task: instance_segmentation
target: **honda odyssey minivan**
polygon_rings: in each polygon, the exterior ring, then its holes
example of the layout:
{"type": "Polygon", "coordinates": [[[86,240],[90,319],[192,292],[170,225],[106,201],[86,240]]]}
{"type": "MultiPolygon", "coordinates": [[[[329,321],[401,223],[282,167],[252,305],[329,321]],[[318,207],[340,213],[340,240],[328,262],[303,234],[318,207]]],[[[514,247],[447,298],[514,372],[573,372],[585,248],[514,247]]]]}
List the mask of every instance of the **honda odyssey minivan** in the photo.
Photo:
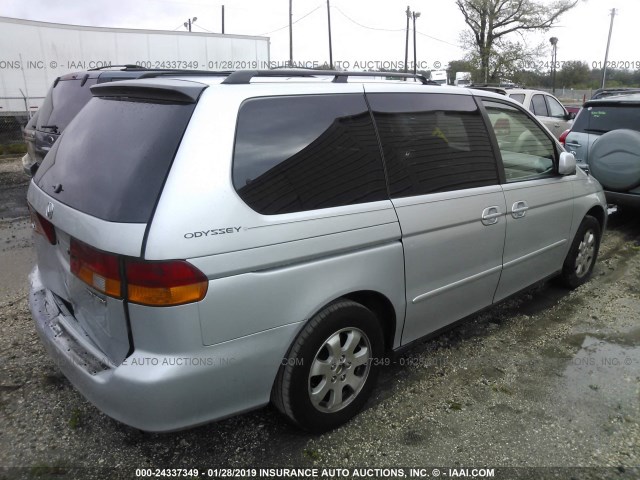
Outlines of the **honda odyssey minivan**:
{"type": "Polygon", "coordinates": [[[393,80],[367,82],[381,73],[278,70],[225,72],[92,85],[92,97],[53,146],[32,181],[28,194],[36,236],[37,264],[31,275],[30,306],[37,330],[52,358],[79,391],[107,415],[145,431],[169,431],[197,425],[273,403],[293,423],[314,432],[335,428],[356,415],[371,394],[383,358],[543,279],[558,275],[571,289],[583,284],[591,275],[608,214],[601,184],[576,167],[575,158],[519,103],[490,92],[393,80]]]}

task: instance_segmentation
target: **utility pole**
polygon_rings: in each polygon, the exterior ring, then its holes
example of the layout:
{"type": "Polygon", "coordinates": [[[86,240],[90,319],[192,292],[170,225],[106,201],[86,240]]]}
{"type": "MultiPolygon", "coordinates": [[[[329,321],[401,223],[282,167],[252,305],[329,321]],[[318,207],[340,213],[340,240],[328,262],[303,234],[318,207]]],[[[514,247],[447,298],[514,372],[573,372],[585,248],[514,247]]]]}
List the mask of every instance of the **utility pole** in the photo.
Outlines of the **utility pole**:
{"type": "Polygon", "coordinates": [[[329,63],[330,70],[333,70],[333,64],[332,47],[331,26],[330,5],[329,0],[327,0],[327,4],[328,26],[328,31],[329,45],[329,49],[330,65],[329,63]]]}
{"type": "Polygon", "coordinates": [[[405,57],[404,68],[404,73],[407,73],[408,69],[408,57],[409,35],[409,24],[411,16],[411,13],[410,6],[407,6],[406,13],[407,18],[406,31],[405,57]]]}
{"type": "Polygon", "coordinates": [[[292,23],[292,0],[289,0],[289,41],[290,45],[289,54],[290,52],[289,59],[289,67],[293,67],[293,56],[292,23]]]}
{"type": "Polygon", "coordinates": [[[412,12],[413,22],[413,37],[414,59],[414,66],[413,71],[414,75],[417,74],[417,62],[416,41],[416,19],[420,17],[421,13],[419,12],[412,12]]]}
{"type": "Polygon", "coordinates": [[[225,34],[225,6],[223,5],[222,4],[221,9],[221,32],[223,34],[225,34]]]}
{"type": "Polygon", "coordinates": [[[610,44],[612,33],[613,24],[616,13],[616,9],[614,7],[611,11],[611,19],[606,50],[603,71],[602,83],[601,88],[605,88],[606,77],[607,69],[607,64],[610,44]]]}
{"type": "Polygon", "coordinates": [[[188,30],[190,33],[192,30],[192,24],[196,22],[197,18],[198,17],[192,17],[194,18],[189,18],[187,22],[184,22],[184,25],[188,30]]]}
{"type": "Polygon", "coordinates": [[[556,75],[557,53],[557,47],[558,37],[551,37],[550,42],[552,46],[552,62],[550,74],[551,74],[552,92],[555,96],[555,85],[556,75]]]}

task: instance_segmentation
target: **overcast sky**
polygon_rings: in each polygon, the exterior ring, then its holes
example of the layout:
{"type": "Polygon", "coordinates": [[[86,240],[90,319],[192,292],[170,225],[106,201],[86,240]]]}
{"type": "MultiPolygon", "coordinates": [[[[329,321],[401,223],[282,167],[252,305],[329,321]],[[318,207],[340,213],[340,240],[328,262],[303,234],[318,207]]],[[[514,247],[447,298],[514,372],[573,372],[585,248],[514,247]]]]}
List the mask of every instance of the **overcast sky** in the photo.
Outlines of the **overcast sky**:
{"type": "MultiPolygon", "coordinates": [[[[286,61],[289,57],[288,0],[230,0],[0,0],[0,16],[69,24],[107,27],[164,30],[184,30],[183,23],[190,17],[197,17],[192,31],[220,33],[221,29],[221,5],[225,4],[225,33],[269,36],[271,40],[271,60],[286,61]]],[[[404,60],[406,18],[405,11],[407,5],[421,14],[416,26],[418,60],[431,65],[436,61],[444,65],[449,61],[462,58],[464,53],[459,44],[460,34],[466,27],[454,0],[412,0],[405,2],[386,0],[330,0],[334,59],[351,62],[362,61],[404,60]]],[[[603,62],[610,20],[609,9],[618,8],[608,60],[640,63],[640,54],[637,47],[640,39],[640,0],[586,0],[562,17],[557,27],[548,32],[530,38],[531,43],[548,40],[551,36],[558,37],[558,61],[581,60],[591,63],[603,62]]],[[[328,49],[326,0],[293,0],[293,55],[295,61],[328,61],[328,49]]],[[[410,45],[410,58],[414,55],[410,45]]]]}

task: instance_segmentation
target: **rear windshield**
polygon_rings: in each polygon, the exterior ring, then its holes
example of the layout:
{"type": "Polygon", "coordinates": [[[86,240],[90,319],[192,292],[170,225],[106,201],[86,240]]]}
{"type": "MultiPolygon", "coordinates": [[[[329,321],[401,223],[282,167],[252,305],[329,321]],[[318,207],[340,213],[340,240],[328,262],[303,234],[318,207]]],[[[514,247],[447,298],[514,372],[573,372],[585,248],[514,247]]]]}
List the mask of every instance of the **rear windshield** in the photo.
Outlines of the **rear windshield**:
{"type": "Polygon", "coordinates": [[[128,223],[145,223],[149,221],[174,157],[195,105],[191,104],[164,103],[103,98],[93,98],[76,117],[53,147],[35,176],[35,183],[48,194],[77,210],[108,221],[128,223]]]}
{"type": "Polygon", "coordinates": [[[37,129],[41,130],[49,128],[53,130],[57,128],[57,132],[61,133],[82,108],[92,97],[90,86],[96,84],[96,79],[88,79],[82,86],[82,79],[75,79],[71,80],[61,80],[53,87],[49,91],[39,111],[39,116],[37,125],[37,129]]]}
{"type": "Polygon", "coordinates": [[[640,131],[640,103],[633,105],[595,105],[587,106],[581,110],[574,123],[571,131],[601,134],[616,129],[631,129],[640,131]]]}

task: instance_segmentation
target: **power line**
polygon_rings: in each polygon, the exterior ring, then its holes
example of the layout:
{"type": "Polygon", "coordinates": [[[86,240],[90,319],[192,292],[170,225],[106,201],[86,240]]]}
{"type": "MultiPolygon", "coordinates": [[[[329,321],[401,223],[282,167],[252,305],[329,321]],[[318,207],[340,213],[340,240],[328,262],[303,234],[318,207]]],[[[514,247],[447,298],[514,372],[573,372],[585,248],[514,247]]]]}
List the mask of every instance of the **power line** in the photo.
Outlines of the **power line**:
{"type": "MultiPolygon", "coordinates": [[[[335,6],[331,6],[331,8],[335,9],[351,22],[363,28],[371,30],[393,32],[402,31],[406,30],[404,28],[400,29],[390,29],[374,27],[367,26],[360,23],[355,20],[344,13],[339,7],[335,6]]],[[[427,37],[436,41],[450,45],[451,46],[458,47],[460,46],[449,42],[418,31],[415,32],[418,34],[427,37]]]]}
{"type": "Polygon", "coordinates": [[[449,42],[423,33],[419,31],[416,31],[418,34],[429,38],[436,41],[452,46],[459,48],[459,45],[454,44],[449,42]]]}
{"type": "Polygon", "coordinates": [[[371,30],[393,32],[402,31],[406,30],[404,28],[398,29],[390,29],[371,27],[362,24],[353,19],[344,13],[340,8],[336,6],[332,6],[331,8],[334,8],[346,18],[353,23],[363,28],[371,30]]]}
{"type": "Polygon", "coordinates": [[[213,32],[205,28],[200,25],[197,25],[193,24],[193,26],[197,27],[209,33],[216,33],[214,32],[213,32]]]}
{"type": "MultiPolygon", "coordinates": [[[[295,24],[313,13],[319,9],[324,6],[321,4],[315,8],[296,20],[291,23],[295,24]]],[[[271,34],[289,27],[289,24],[286,25],[280,28],[267,32],[259,34],[257,35],[259,36],[263,36],[271,34]]]]}

